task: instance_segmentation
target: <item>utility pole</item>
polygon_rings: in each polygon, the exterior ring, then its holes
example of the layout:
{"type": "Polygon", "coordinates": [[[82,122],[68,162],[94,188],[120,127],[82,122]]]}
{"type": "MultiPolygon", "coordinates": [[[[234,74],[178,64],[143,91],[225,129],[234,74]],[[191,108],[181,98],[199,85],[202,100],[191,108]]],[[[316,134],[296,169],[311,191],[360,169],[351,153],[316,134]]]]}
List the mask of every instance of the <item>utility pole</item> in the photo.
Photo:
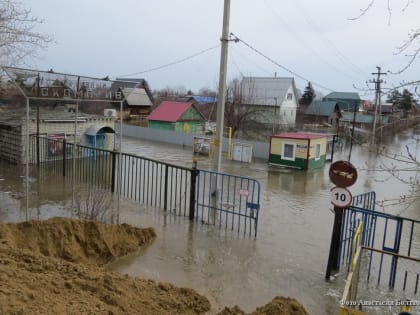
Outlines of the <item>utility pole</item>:
{"type": "MultiPolygon", "coordinates": [[[[374,118],[372,134],[372,144],[375,140],[377,117],[378,111],[379,109],[379,114],[381,118],[382,113],[381,108],[381,85],[384,81],[380,78],[381,75],[385,75],[388,73],[382,73],[381,71],[381,67],[378,66],[376,67],[378,71],[376,73],[372,73],[372,75],[377,75],[377,79],[375,80],[371,80],[369,81],[375,83],[375,92],[376,90],[375,97],[375,105],[374,118]]],[[[378,121],[381,122],[381,120],[378,121]]]]}
{"type": "Polygon", "coordinates": [[[216,152],[215,159],[216,172],[220,172],[221,166],[222,147],[222,143],[224,120],[225,101],[226,93],[226,86],[227,64],[228,53],[229,31],[230,5],[230,0],[224,0],[224,4],[223,27],[221,41],[221,58],[220,62],[219,83],[218,93],[217,112],[216,132],[216,136],[214,140],[215,152],[216,152]]]}

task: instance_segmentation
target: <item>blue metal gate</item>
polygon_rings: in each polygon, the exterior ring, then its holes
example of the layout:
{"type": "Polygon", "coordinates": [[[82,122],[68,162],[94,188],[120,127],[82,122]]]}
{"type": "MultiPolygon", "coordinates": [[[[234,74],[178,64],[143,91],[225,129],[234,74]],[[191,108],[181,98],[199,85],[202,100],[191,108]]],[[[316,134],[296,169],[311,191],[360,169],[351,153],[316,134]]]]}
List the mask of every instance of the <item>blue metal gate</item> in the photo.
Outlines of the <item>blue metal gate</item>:
{"type": "Polygon", "coordinates": [[[350,258],[352,250],[352,240],[359,221],[363,221],[362,247],[367,254],[367,266],[366,264],[367,281],[371,280],[376,281],[378,285],[386,278],[388,288],[400,287],[405,291],[409,278],[413,281],[412,287],[416,293],[420,278],[420,272],[418,267],[408,267],[407,261],[419,261],[420,251],[420,221],[379,212],[374,211],[375,197],[374,192],[353,197],[352,206],[344,210],[341,238],[340,257],[340,266],[344,267],[348,270],[350,263],[350,258]],[[399,266],[399,261],[405,262],[399,266]]]}
{"type": "Polygon", "coordinates": [[[210,171],[206,170],[199,170],[196,187],[196,200],[195,219],[200,221],[205,224],[214,225],[228,229],[237,230],[238,232],[243,231],[244,235],[248,234],[256,236],[258,229],[258,221],[260,206],[260,183],[255,179],[210,171]]]}

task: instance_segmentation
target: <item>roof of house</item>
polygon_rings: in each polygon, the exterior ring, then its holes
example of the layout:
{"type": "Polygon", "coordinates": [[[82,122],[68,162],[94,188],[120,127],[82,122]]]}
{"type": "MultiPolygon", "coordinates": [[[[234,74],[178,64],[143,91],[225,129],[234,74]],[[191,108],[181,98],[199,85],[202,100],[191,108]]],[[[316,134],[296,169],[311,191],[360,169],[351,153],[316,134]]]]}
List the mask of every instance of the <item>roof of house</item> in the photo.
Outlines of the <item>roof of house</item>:
{"type": "Polygon", "coordinates": [[[203,115],[200,112],[194,105],[192,102],[185,102],[167,101],[163,101],[147,118],[148,120],[161,121],[170,122],[174,122],[178,121],[183,114],[191,107],[194,107],[201,116],[203,115]]]}
{"type": "Polygon", "coordinates": [[[189,98],[190,101],[191,99],[193,100],[199,104],[212,104],[216,102],[218,98],[210,96],[204,96],[194,95],[189,98]]]}
{"type": "Polygon", "coordinates": [[[271,136],[274,138],[296,139],[299,140],[315,139],[324,138],[333,135],[333,134],[314,133],[306,132],[290,132],[286,133],[283,133],[271,136]]]}
{"type": "Polygon", "coordinates": [[[141,78],[116,78],[111,87],[110,90],[112,93],[116,93],[119,89],[130,88],[144,88],[146,92],[151,100],[153,99],[151,90],[146,80],[141,78]]]}
{"type": "Polygon", "coordinates": [[[297,105],[297,101],[296,99],[297,95],[294,78],[288,77],[243,77],[241,84],[242,94],[244,98],[243,102],[247,104],[269,106],[280,106],[286,98],[289,88],[292,87],[295,95],[295,100],[297,105]]]}
{"type": "MultiPolygon", "coordinates": [[[[373,124],[374,119],[374,115],[372,114],[356,113],[356,115],[354,118],[354,113],[346,112],[344,112],[341,120],[348,122],[352,122],[353,120],[357,123],[360,123],[373,124]]],[[[387,123],[390,117],[386,116],[380,116],[377,118],[381,117],[381,123],[387,123]]]]}
{"type": "Polygon", "coordinates": [[[153,105],[145,89],[143,88],[122,88],[121,90],[128,105],[131,106],[151,106],[153,105]]]}
{"type": "Polygon", "coordinates": [[[330,101],[314,100],[308,107],[305,111],[305,115],[328,116],[326,117],[328,117],[336,111],[337,102],[335,101],[330,101]]]}
{"type": "Polygon", "coordinates": [[[324,99],[341,99],[356,100],[360,100],[360,97],[358,93],[354,92],[331,92],[324,97],[324,99]]]}

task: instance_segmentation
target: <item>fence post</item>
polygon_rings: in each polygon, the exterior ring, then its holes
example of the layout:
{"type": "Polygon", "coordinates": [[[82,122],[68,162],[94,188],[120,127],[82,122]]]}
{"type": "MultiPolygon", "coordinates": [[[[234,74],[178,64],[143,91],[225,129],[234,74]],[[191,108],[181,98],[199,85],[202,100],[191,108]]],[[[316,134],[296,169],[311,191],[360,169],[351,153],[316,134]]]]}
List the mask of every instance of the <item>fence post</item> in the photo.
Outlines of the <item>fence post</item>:
{"type": "Polygon", "coordinates": [[[63,152],[62,150],[63,158],[63,177],[67,176],[66,175],[66,140],[64,137],[63,142],[63,152]]]}
{"type": "Polygon", "coordinates": [[[190,199],[189,216],[189,220],[193,220],[195,216],[195,206],[196,198],[195,200],[196,194],[196,187],[197,177],[199,173],[199,170],[197,170],[197,159],[193,158],[193,166],[191,171],[190,190],[190,199]]]}
{"type": "Polygon", "coordinates": [[[334,207],[334,222],[332,234],[328,261],[326,275],[325,277],[327,281],[330,279],[331,271],[339,269],[338,263],[339,265],[340,243],[340,237],[342,228],[343,214],[343,208],[334,207]]]}
{"type": "Polygon", "coordinates": [[[167,211],[167,200],[168,184],[168,165],[165,165],[165,171],[164,188],[164,211],[167,211]]]}
{"type": "Polygon", "coordinates": [[[111,192],[114,193],[115,191],[115,180],[116,180],[115,176],[116,172],[115,173],[116,163],[116,152],[114,151],[111,152],[112,159],[112,163],[111,178],[111,192]]]}

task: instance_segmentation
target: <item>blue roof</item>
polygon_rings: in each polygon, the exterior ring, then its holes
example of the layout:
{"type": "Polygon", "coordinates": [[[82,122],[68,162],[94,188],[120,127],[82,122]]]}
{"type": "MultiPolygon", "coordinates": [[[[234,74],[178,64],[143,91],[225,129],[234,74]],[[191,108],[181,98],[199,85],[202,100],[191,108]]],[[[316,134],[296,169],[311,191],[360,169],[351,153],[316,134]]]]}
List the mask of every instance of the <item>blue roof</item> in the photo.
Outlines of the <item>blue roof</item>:
{"type": "Polygon", "coordinates": [[[206,96],[205,96],[194,95],[190,97],[199,104],[211,104],[216,102],[217,101],[216,97],[206,96]]]}

